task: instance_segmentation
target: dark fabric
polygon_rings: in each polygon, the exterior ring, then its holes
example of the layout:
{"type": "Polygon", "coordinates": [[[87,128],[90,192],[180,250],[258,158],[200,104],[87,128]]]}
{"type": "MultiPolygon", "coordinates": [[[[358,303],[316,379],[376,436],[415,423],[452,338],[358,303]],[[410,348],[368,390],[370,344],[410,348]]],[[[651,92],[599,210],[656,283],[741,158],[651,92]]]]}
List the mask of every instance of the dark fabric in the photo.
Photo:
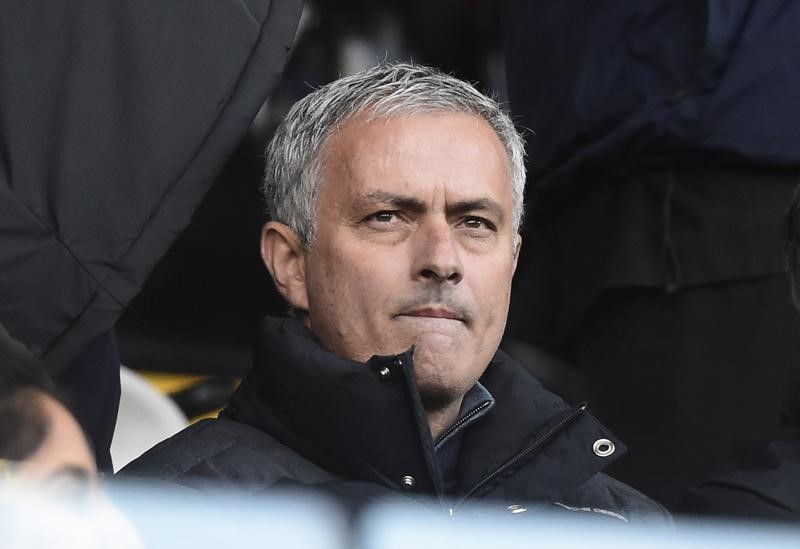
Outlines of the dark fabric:
{"type": "Polygon", "coordinates": [[[336,476],[305,460],[293,450],[277,441],[271,436],[260,430],[240,422],[220,418],[216,420],[202,420],[188,427],[164,443],[153,448],[143,457],[133,461],[118,474],[119,478],[135,475],[179,483],[188,477],[194,481],[185,484],[197,487],[202,485],[217,486],[224,482],[233,482],[243,489],[254,491],[260,491],[285,478],[295,479],[302,483],[314,484],[336,480],[336,476]]]}
{"type": "Polygon", "coordinates": [[[689,487],[705,479],[732,454],[782,436],[782,411],[798,384],[800,353],[800,319],[787,298],[788,282],[780,275],[742,281],[696,286],[672,294],[650,289],[611,290],[602,294],[577,327],[574,338],[575,359],[590,383],[589,403],[595,412],[630,445],[629,455],[609,468],[611,474],[672,507],[689,487]]]}
{"type": "Polygon", "coordinates": [[[12,0],[0,3],[0,321],[12,336],[26,344],[56,379],[63,379],[79,397],[73,398],[100,456],[107,452],[106,443],[116,412],[115,351],[97,353],[89,347],[112,328],[127,303],[137,294],[151,269],[183,228],[280,75],[301,11],[301,0],[216,0],[145,3],[99,0],[54,3],[41,0],[12,0]]]}
{"type": "Polygon", "coordinates": [[[412,362],[411,351],[397,357],[375,357],[365,364],[340,358],[323,351],[311,332],[300,322],[266,317],[254,351],[254,367],[242,382],[223,415],[263,430],[327,470],[344,477],[361,478],[400,489],[402,478],[408,474],[416,479],[419,490],[430,493],[440,488],[426,416],[409,367],[412,362]],[[377,374],[384,366],[392,373],[385,379],[377,374]],[[387,452],[386,448],[404,448],[403,452],[387,452]]]}
{"type": "Polygon", "coordinates": [[[800,172],[747,168],[730,169],[699,165],[682,167],[650,166],[624,178],[593,178],[593,188],[587,188],[585,194],[553,216],[531,217],[525,236],[511,305],[508,333],[559,354],[570,332],[601,291],[612,288],[643,287],[658,288],[667,293],[700,284],[747,279],[784,272],[782,225],[794,190],[800,180],[800,172]]]}
{"type": "Polygon", "coordinates": [[[527,225],[510,315],[509,332],[514,336],[559,354],[570,331],[601,290],[644,286],[673,291],[686,286],[783,273],[781,224],[800,172],[800,135],[794,124],[800,108],[795,98],[800,87],[800,34],[800,4],[791,1],[759,2],[755,0],[646,0],[638,2],[591,1],[565,2],[507,0],[504,7],[505,49],[510,107],[521,125],[531,130],[527,140],[528,164],[527,225]]]}
{"type": "Polygon", "coordinates": [[[721,463],[726,453],[774,434],[782,400],[799,362],[797,325],[783,274],[781,226],[800,173],[800,135],[794,122],[800,113],[796,98],[800,83],[800,3],[790,1],[726,0],[672,0],[559,2],[508,0],[505,5],[506,61],[511,109],[522,125],[530,129],[527,225],[509,320],[509,333],[570,361],[586,378],[594,411],[631,445],[631,455],[610,471],[671,506],[683,490],[721,463]]]}
{"type": "Polygon", "coordinates": [[[756,164],[764,166],[800,166],[800,136],[793,121],[800,119],[800,106],[796,99],[800,81],[800,4],[792,0],[643,0],[632,2],[582,0],[569,2],[505,0],[505,29],[508,90],[512,108],[532,132],[529,141],[532,186],[545,195],[574,196],[579,187],[592,187],[597,176],[630,174],[646,159],[696,162],[698,158],[713,159],[720,164],[756,164]]]}
{"type": "MultiPolygon", "coordinates": [[[[145,480],[150,484],[167,489],[191,490],[197,492],[228,489],[234,484],[238,490],[256,494],[271,490],[298,491],[305,487],[313,487],[332,497],[345,513],[355,516],[370,504],[397,501],[397,492],[379,484],[360,481],[344,480],[322,469],[264,432],[236,421],[220,418],[201,420],[151,450],[144,456],[127,465],[113,480],[120,482],[145,480]]],[[[406,498],[405,503],[415,502],[406,498]]]]}
{"type": "Polygon", "coordinates": [[[737,461],[716,472],[709,479],[690,491],[679,506],[681,512],[697,515],[730,516],[751,520],[773,520],[797,522],[800,518],[800,438],[773,441],[746,454],[737,461]]]}
{"type": "Polygon", "coordinates": [[[454,491],[457,480],[460,451],[464,433],[468,426],[483,417],[493,406],[495,401],[491,395],[480,383],[476,383],[464,396],[458,416],[453,424],[434,439],[434,452],[437,464],[444,483],[444,489],[445,493],[454,491]]]}
{"type": "Polygon", "coordinates": [[[0,320],[12,336],[25,343],[54,373],[66,368],[101,334],[108,330],[187,221],[279,76],[300,15],[301,2],[294,0],[201,1],[146,4],[98,0],[76,3],[12,0],[0,6],[0,152],[0,227],[3,249],[0,259],[0,320]]]}
{"type": "Polygon", "coordinates": [[[90,346],[69,368],[60,372],[54,380],[59,389],[60,394],[88,437],[93,450],[98,468],[108,472],[113,472],[110,449],[115,427],[121,390],[120,381],[120,361],[114,331],[112,330],[98,337],[90,346]]]}
{"type": "MultiPolygon", "coordinates": [[[[495,406],[465,430],[460,451],[458,480],[448,492],[435,462],[431,437],[413,377],[412,351],[393,357],[374,357],[366,365],[337,357],[323,350],[305,326],[294,320],[266,318],[256,350],[254,369],[244,380],[219,421],[194,427],[160,444],[124,469],[123,475],[142,475],[188,484],[218,480],[238,482],[241,476],[253,480],[253,464],[266,459],[263,467],[272,470],[270,454],[281,451],[325,470],[334,478],[338,497],[347,496],[349,483],[354,482],[353,502],[366,493],[402,494],[416,499],[438,501],[459,513],[479,501],[491,501],[503,506],[536,501],[552,504],[564,499],[583,507],[605,509],[633,520],[645,520],[645,515],[655,515],[662,522],[670,520],[659,506],[632,489],[618,490],[597,473],[624,452],[624,446],[582,408],[573,409],[544,389],[500,350],[480,381],[495,398],[495,406]],[[227,425],[245,424],[261,433],[230,445],[227,425]],[[603,438],[613,441],[617,451],[603,458],[593,452],[594,441],[603,438]],[[223,447],[230,459],[211,458],[205,449],[223,447]],[[232,453],[239,444],[241,456],[253,451],[260,456],[249,461],[232,453]],[[401,480],[408,475],[415,479],[410,490],[401,480]],[[384,367],[391,369],[388,378],[377,373],[384,367]],[[263,447],[262,440],[275,441],[263,447]]],[[[321,486],[319,479],[286,471],[283,480],[321,486]]],[[[265,477],[260,489],[271,487],[278,480],[265,477]]]]}

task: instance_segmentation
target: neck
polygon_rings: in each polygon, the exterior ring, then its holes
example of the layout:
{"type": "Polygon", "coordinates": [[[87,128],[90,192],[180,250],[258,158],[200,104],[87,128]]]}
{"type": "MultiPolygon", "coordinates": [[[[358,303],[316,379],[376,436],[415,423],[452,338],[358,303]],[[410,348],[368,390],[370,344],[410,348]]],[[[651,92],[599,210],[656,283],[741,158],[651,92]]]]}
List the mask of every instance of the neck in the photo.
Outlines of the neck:
{"type": "Polygon", "coordinates": [[[427,416],[432,438],[435,439],[455,422],[458,417],[463,398],[460,398],[455,401],[452,401],[444,406],[433,409],[426,409],[427,416]]]}

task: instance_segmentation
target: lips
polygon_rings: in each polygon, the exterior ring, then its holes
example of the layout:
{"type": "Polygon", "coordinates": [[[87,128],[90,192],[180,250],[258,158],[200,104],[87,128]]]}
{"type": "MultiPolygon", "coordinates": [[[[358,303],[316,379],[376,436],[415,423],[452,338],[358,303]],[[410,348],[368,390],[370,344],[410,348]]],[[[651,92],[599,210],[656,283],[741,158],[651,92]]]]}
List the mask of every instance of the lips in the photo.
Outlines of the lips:
{"type": "Polygon", "coordinates": [[[401,316],[406,316],[427,318],[446,319],[463,321],[462,316],[458,313],[447,308],[435,307],[425,307],[416,309],[402,313],[401,316]]]}

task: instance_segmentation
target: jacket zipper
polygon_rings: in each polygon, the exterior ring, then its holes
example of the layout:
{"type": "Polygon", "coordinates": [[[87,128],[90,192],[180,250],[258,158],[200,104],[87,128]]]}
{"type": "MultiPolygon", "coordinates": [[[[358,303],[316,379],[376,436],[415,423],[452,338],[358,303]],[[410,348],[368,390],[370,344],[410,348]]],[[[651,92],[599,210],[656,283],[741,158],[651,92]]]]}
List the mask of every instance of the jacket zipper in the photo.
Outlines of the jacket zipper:
{"type": "Polygon", "coordinates": [[[454,510],[466,502],[468,498],[484,485],[525,457],[529,454],[539,449],[566,426],[573,421],[582,413],[586,410],[587,405],[583,403],[573,409],[559,421],[540,434],[527,446],[515,455],[509,458],[479,482],[471,489],[456,503],[451,511],[451,516],[454,510]]]}
{"type": "Polygon", "coordinates": [[[457,421],[435,439],[433,443],[434,447],[446,438],[446,437],[487,407],[491,405],[491,401],[487,400],[482,403],[457,421]]]}

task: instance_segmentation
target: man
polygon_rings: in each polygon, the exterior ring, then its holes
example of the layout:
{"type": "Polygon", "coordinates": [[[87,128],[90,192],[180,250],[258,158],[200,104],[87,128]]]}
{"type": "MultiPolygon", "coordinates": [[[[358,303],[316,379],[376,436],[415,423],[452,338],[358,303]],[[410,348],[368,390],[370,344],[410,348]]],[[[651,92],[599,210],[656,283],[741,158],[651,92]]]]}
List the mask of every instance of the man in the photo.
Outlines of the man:
{"type": "Polygon", "coordinates": [[[20,343],[10,337],[0,325],[0,481],[13,482],[59,495],[81,493],[95,486],[97,472],[94,459],[88,441],[75,418],[55,396],[53,384],[42,368],[20,343]]]}
{"type": "Polygon", "coordinates": [[[262,233],[262,258],[296,319],[265,319],[254,354],[255,365],[219,419],[197,424],[153,448],[125,471],[196,486],[211,480],[231,481],[256,491],[289,481],[322,486],[356,505],[397,492],[421,499],[436,498],[454,513],[477,501],[493,501],[516,511],[520,503],[534,502],[626,520],[650,517],[667,520],[660,507],[632,489],[598,472],[623,452],[623,446],[580,406],[573,409],[545,390],[505,354],[499,350],[519,248],[524,186],[523,142],[509,119],[494,102],[467,84],[429,68],[402,64],[379,66],[318,89],[292,107],[268,148],[264,188],[272,219],[262,233]]]}

